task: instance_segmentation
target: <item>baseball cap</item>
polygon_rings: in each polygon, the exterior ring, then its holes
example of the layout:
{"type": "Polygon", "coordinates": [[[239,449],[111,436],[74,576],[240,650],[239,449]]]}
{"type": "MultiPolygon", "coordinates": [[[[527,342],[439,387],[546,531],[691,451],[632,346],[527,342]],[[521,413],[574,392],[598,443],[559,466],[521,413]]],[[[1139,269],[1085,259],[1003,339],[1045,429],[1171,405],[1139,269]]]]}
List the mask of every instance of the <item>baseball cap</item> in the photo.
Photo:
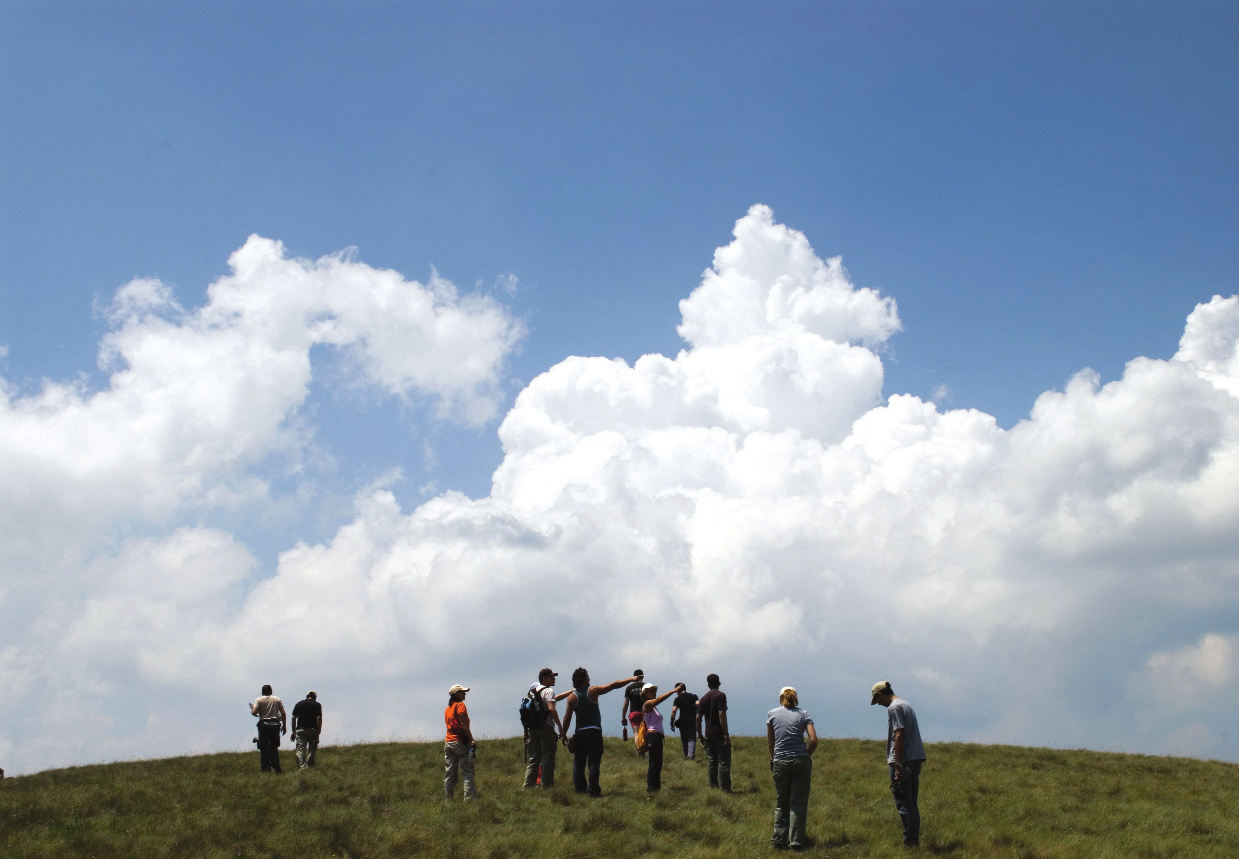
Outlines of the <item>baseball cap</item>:
{"type": "Polygon", "coordinates": [[[450,687],[449,692],[449,696],[458,692],[466,692],[470,691],[469,687],[464,686],[457,684],[450,687]]]}
{"type": "Polygon", "coordinates": [[[877,697],[879,693],[885,692],[893,694],[890,682],[888,681],[881,681],[874,684],[871,689],[871,705],[877,704],[877,697]]]}
{"type": "Polygon", "coordinates": [[[550,674],[553,678],[558,676],[557,672],[552,671],[550,668],[545,668],[538,672],[539,678],[550,674]]]}

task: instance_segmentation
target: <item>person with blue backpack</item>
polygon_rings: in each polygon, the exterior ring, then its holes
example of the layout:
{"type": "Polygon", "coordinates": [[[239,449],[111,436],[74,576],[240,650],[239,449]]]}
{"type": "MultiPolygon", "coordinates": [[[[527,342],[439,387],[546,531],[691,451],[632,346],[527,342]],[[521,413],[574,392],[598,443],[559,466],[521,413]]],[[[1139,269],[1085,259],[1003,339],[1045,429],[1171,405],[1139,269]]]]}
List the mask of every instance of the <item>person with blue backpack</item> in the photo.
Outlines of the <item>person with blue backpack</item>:
{"type": "Polygon", "coordinates": [[[539,672],[537,683],[531,685],[520,706],[520,716],[524,732],[526,760],[527,764],[523,788],[531,788],[537,785],[540,777],[541,788],[548,790],[553,788],[557,747],[561,724],[555,707],[556,701],[568,694],[555,696],[554,685],[557,674],[547,667],[539,672]]]}

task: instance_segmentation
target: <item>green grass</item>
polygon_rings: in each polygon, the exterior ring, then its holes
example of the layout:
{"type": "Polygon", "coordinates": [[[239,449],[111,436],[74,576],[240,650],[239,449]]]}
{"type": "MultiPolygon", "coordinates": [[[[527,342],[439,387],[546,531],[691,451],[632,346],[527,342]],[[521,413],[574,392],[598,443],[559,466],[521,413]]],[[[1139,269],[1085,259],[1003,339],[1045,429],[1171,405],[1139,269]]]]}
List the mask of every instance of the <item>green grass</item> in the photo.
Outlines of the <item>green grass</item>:
{"type": "MultiPolygon", "coordinates": [[[[704,760],[685,762],[673,736],[667,746],[663,792],[651,799],[644,791],[644,765],[626,744],[609,739],[602,769],[603,798],[591,801],[572,792],[570,756],[560,750],[556,791],[520,791],[523,762],[518,739],[484,741],[478,759],[479,801],[443,802],[441,744],[397,744],[322,748],[318,770],[299,774],[286,746],[282,777],[259,773],[257,752],[122,763],[57,770],[0,782],[0,855],[8,857],[327,857],[443,857],[447,859],[515,859],[519,857],[745,857],[775,855],[768,845],[773,798],[764,740],[737,738],[731,796],[707,789],[704,760]]],[[[1239,857],[1239,765],[1183,759],[961,744],[936,744],[922,776],[922,855],[1040,859],[1064,857],[1239,857]]],[[[899,823],[886,783],[880,742],[827,739],[816,753],[808,828],[816,843],[807,853],[825,857],[906,856],[899,844],[899,823]]]]}

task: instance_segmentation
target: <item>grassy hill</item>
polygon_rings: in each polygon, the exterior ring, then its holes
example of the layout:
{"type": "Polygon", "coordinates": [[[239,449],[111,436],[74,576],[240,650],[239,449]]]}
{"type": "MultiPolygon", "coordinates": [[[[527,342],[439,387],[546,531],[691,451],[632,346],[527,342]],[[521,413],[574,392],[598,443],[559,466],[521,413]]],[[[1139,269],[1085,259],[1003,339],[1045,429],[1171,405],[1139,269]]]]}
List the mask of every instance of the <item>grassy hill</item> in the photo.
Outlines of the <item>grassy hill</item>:
{"type": "MultiPolygon", "coordinates": [[[[259,773],[257,752],[122,763],[57,770],[0,782],[0,855],[8,857],[298,857],[444,857],[450,859],[529,857],[746,857],[774,855],[768,843],[773,799],[764,739],[736,738],[732,796],[707,789],[704,759],[687,763],[670,737],[662,793],[650,799],[644,790],[644,763],[620,740],[608,740],[602,773],[603,798],[591,801],[572,792],[570,756],[560,752],[556,791],[520,791],[524,763],[517,739],[484,741],[478,754],[479,801],[443,802],[441,744],[399,743],[322,748],[317,771],[299,774],[287,746],[282,777],[259,773]]],[[[958,857],[1184,857],[1239,857],[1239,765],[1195,760],[961,744],[935,744],[922,777],[922,854],[958,857]]],[[[903,855],[896,812],[887,789],[880,742],[826,739],[816,753],[808,829],[816,843],[807,854],[838,859],[903,855]]]]}

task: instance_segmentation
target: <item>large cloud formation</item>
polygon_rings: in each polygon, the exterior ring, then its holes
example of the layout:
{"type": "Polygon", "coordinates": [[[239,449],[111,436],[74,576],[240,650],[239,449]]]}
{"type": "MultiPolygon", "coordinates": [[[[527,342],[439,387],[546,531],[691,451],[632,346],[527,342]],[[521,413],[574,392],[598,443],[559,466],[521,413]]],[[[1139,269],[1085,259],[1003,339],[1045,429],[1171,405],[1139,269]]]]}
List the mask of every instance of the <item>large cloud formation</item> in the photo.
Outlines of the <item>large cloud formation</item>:
{"type": "Polygon", "coordinates": [[[266,575],[236,534],[195,523],[196,510],[271,495],[261,476],[273,456],[293,457],[310,441],[297,416],[311,382],[310,347],[331,344],[378,390],[427,397],[444,417],[483,422],[496,407],[504,358],[523,332],[503,307],[434,282],[427,288],[338,256],[315,264],[287,260],[277,244],[251,238],[198,313],[181,312],[161,285],[137,281],[119,291],[103,358],[119,367],[108,390],[92,395],[51,384],[37,396],[2,403],[0,434],[5,540],[0,754],[17,770],[81,760],[239,746],[241,704],[266,679],[291,698],[313,684],[327,705],[329,737],[435,736],[444,687],[459,680],[475,687],[470,707],[483,734],[515,734],[514,700],[544,662],[566,672],[581,663],[608,680],[639,664],[664,685],[718,671],[732,697],[733,722],[754,733],[781,685],[795,683],[825,735],[879,734],[885,723],[866,706],[868,684],[886,678],[916,704],[928,737],[1239,757],[1228,723],[1239,675],[1239,298],[1216,298],[1192,311],[1173,359],[1133,359],[1120,379],[1103,386],[1089,370],[1036,400],[1027,419],[1006,431],[988,415],[883,392],[882,347],[900,328],[895,301],[850,283],[838,258],[821,261],[804,237],[755,205],[681,307],[684,351],[635,362],[570,356],[523,389],[498,429],[505,454],[485,499],[447,492],[407,512],[385,488],[367,489],[330,541],[289,547],[266,575]]]}

